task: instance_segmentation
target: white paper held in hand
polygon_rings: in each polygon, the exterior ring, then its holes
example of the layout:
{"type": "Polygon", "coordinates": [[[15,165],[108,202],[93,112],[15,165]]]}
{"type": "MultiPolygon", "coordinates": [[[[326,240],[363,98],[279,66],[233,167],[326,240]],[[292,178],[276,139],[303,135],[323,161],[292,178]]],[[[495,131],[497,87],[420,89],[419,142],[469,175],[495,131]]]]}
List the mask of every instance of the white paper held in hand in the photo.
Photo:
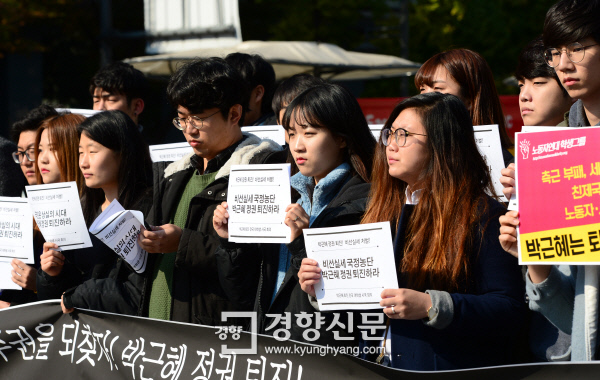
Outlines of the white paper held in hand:
{"type": "Polygon", "coordinates": [[[284,222],[286,213],[285,209],[291,202],[290,175],[290,164],[268,164],[264,165],[235,165],[231,167],[227,197],[229,220],[229,241],[241,243],[290,243],[291,230],[284,222]]]}
{"type": "Polygon", "coordinates": [[[115,198],[110,204],[98,217],[94,222],[90,228],[90,232],[121,257],[138,273],[143,273],[146,268],[148,253],[139,246],[137,239],[143,225],[144,217],[140,211],[132,210],[125,210],[115,198]]]}
{"type": "Polygon", "coordinates": [[[27,198],[15,197],[0,197],[0,261],[10,262],[15,258],[20,260],[25,263],[30,264],[34,263],[33,232],[33,221],[31,208],[27,198]]]}
{"type": "Polygon", "coordinates": [[[352,309],[371,309],[382,308],[379,304],[381,300],[381,292],[385,289],[398,289],[397,275],[389,222],[376,223],[337,227],[303,229],[307,257],[316,260],[321,270],[321,281],[315,285],[315,290],[320,311],[352,309]]]}
{"type": "Polygon", "coordinates": [[[92,243],[87,229],[82,210],[76,183],[74,182],[64,182],[60,183],[26,186],[26,189],[30,205],[36,222],[45,240],[57,244],[60,250],[67,250],[91,247],[92,243]]]}

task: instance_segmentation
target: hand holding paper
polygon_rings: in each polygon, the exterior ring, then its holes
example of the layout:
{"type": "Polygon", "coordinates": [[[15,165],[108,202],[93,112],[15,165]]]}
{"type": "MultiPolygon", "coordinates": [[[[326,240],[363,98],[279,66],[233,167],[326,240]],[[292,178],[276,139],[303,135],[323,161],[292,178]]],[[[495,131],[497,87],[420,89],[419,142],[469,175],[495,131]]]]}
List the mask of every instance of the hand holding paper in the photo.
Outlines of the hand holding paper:
{"type": "Polygon", "coordinates": [[[303,261],[301,288],[310,294],[313,289],[321,311],[352,309],[361,309],[366,310],[376,308],[380,306],[382,290],[398,288],[398,284],[389,222],[349,226],[303,229],[307,256],[314,261],[303,261]],[[313,263],[318,262],[318,269],[313,263]]]}
{"type": "Polygon", "coordinates": [[[294,203],[287,206],[285,210],[286,212],[285,224],[290,227],[291,233],[290,242],[294,241],[297,238],[302,234],[302,230],[309,227],[310,222],[310,218],[302,207],[298,204],[294,203]]]}
{"type": "Polygon", "coordinates": [[[57,244],[50,242],[46,242],[43,246],[43,252],[40,258],[40,262],[42,270],[51,276],[58,276],[62,270],[64,263],[65,257],[58,251],[59,247],[57,244]]]}
{"type": "Polygon", "coordinates": [[[20,260],[14,258],[11,263],[13,269],[12,274],[12,278],[13,282],[23,288],[28,290],[37,291],[36,284],[36,272],[35,268],[26,264],[20,260]]]}
{"type": "Polygon", "coordinates": [[[518,250],[517,227],[519,225],[519,221],[518,217],[519,215],[518,211],[509,211],[504,215],[500,216],[499,220],[501,225],[500,230],[500,234],[499,238],[502,248],[513,256],[518,257],[518,250]]]}
{"type": "Polygon", "coordinates": [[[501,175],[500,182],[503,187],[503,192],[506,198],[510,200],[514,197],[516,197],[515,172],[515,166],[512,162],[509,166],[501,170],[501,175]]]}
{"type": "Polygon", "coordinates": [[[316,297],[315,286],[317,284],[321,281],[321,270],[318,266],[318,262],[312,259],[304,258],[298,273],[299,281],[302,290],[306,293],[313,297],[316,297]]]}
{"type": "Polygon", "coordinates": [[[382,300],[379,304],[384,307],[384,312],[389,318],[396,319],[416,320],[428,317],[427,316],[427,311],[432,304],[431,297],[426,293],[404,288],[398,289],[385,289],[381,294],[382,300]],[[392,311],[392,305],[394,308],[392,311]]]}
{"type": "Polygon", "coordinates": [[[229,241],[240,243],[290,243],[290,232],[286,219],[286,208],[291,202],[290,177],[290,164],[268,164],[263,165],[231,165],[227,199],[227,212],[228,216],[227,225],[229,241]]]}
{"type": "Polygon", "coordinates": [[[227,211],[228,206],[227,202],[222,202],[215,210],[213,216],[213,227],[217,233],[221,238],[225,239],[229,237],[228,224],[229,215],[227,211]]]}
{"type": "Polygon", "coordinates": [[[110,204],[98,217],[94,222],[90,228],[90,232],[121,257],[138,273],[144,273],[146,266],[148,253],[138,243],[138,236],[143,228],[143,222],[144,218],[141,212],[133,210],[125,210],[115,198],[110,204]]]}
{"type": "Polygon", "coordinates": [[[171,224],[168,224],[154,227],[152,231],[146,230],[143,226],[138,240],[139,243],[142,248],[149,253],[163,253],[176,252],[179,246],[179,242],[182,234],[182,229],[175,225],[171,224]]]}

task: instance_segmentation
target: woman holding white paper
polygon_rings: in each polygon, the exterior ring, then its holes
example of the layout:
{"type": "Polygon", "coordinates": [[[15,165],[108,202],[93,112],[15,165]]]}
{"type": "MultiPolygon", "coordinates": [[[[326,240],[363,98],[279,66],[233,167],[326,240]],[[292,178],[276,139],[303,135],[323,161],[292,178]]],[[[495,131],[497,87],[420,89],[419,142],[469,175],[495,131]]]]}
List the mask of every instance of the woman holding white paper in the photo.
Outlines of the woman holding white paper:
{"type": "MultiPolygon", "coordinates": [[[[299,327],[295,320],[267,317],[267,314],[283,315],[288,312],[292,319],[302,312],[309,313],[311,319],[315,310],[298,283],[298,272],[302,259],[306,257],[302,229],[314,227],[326,227],[358,224],[363,214],[369,189],[368,174],[371,170],[372,156],[375,142],[356,99],[346,90],[340,86],[331,84],[320,84],[306,90],[296,97],[287,107],[282,123],[289,136],[289,148],[299,172],[291,177],[291,184],[296,193],[296,202],[288,206],[284,223],[292,229],[290,244],[241,244],[228,242],[227,214],[227,204],[223,203],[214,213],[213,226],[221,238],[221,244],[216,254],[221,285],[231,301],[258,312],[258,329],[260,333],[272,334],[281,327],[289,332],[289,339],[332,344],[349,344],[342,341],[336,342],[331,331],[324,331],[328,324],[319,330],[316,340],[303,334],[307,329],[299,327]]],[[[328,322],[332,320],[332,313],[322,313],[328,322]]]]}
{"type": "MultiPolygon", "coordinates": [[[[86,184],[83,190],[82,207],[88,228],[97,217],[116,198],[125,209],[142,211],[145,215],[151,206],[152,196],[151,188],[152,178],[151,162],[148,147],[135,124],[126,114],[120,111],[106,111],[92,116],[80,124],[79,165],[86,184]]],[[[139,315],[141,304],[140,300],[145,279],[144,274],[138,274],[126,263],[98,239],[91,235],[94,248],[60,252],[55,250],[58,246],[51,243],[45,243],[42,258],[42,271],[38,275],[38,282],[44,285],[43,295],[47,298],[62,297],[63,311],[70,312],[75,307],[85,308],[126,314],[139,315]]]]}
{"type": "MultiPolygon", "coordinates": [[[[511,355],[524,327],[526,308],[523,299],[524,288],[520,270],[515,259],[505,254],[498,241],[498,217],[505,208],[485,192],[493,193],[489,171],[477,149],[468,112],[461,101],[453,95],[432,93],[419,95],[401,102],[393,111],[385,125],[374,158],[370,199],[363,223],[390,221],[397,231],[394,245],[400,289],[384,289],[381,294],[383,310],[390,320],[386,328],[385,354],[378,358],[397,368],[416,370],[442,370],[506,364],[514,360],[511,355]]],[[[302,266],[308,274],[301,276],[302,288],[310,294],[314,292],[313,286],[320,280],[319,269],[306,258],[302,266]]]]}

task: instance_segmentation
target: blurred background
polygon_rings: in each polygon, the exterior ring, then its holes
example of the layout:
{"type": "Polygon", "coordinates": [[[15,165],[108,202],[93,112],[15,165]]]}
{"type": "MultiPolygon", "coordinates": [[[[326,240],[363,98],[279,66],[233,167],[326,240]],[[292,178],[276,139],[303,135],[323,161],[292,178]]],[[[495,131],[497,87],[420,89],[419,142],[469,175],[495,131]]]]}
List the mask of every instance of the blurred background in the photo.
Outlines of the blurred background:
{"type": "MultiPolygon", "coordinates": [[[[7,136],[9,126],[31,109],[43,103],[65,107],[91,109],[92,101],[88,88],[90,79],[101,66],[113,61],[158,54],[171,53],[206,47],[232,46],[243,41],[309,41],[333,44],[350,51],[390,55],[422,63],[435,53],[452,48],[469,48],[483,55],[493,70],[497,86],[505,105],[515,100],[518,89],[511,79],[520,50],[531,40],[541,34],[546,11],[555,0],[296,0],[292,1],[270,0],[0,0],[0,135],[7,136]]],[[[168,75],[150,75],[151,93],[145,98],[146,106],[140,120],[144,127],[144,133],[150,144],[183,141],[182,135],[169,124],[174,112],[166,102],[165,91],[168,75]]],[[[412,75],[391,78],[347,81],[341,82],[359,98],[366,114],[379,106],[386,110],[401,97],[417,94],[412,75]]],[[[520,128],[521,120],[515,121],[505,107],[509,124],[520,128]]],[[[381,122],[381,117],[372,113],[370,122],[381,122]]]]}

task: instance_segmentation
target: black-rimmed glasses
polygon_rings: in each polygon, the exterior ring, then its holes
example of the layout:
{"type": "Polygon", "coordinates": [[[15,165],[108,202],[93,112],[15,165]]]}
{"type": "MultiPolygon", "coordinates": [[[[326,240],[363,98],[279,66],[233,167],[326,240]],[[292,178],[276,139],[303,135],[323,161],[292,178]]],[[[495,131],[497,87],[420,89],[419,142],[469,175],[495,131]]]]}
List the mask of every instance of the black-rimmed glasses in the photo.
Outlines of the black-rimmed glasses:
{"type": "Polygon", "coordinates": [[[426,136],[428,135],[410,132],[403,128],[399,128],[394,131],[390,129],[382,129],[382,141],[385,146],[389,146],[391,143],[391,137],[394,136],[395,138],[395,143],[400,147],[405,147],[407,136],[413,135],[426,136]]]}
{"type": "Polygon", "coordinates": [[[20,164],[24,155],[30,162],[34,162],[35,160],[34,153],[33,149],[28,151],[17,151],[12,153],[12,156],[15,163],[20,164]]]}
{"type": "Polygon", "coordinates": [[[217,109],[217,111],[210,115],[203,118],[196,116],[190,116],[186,118],[181,118],[177,117],[173,119],[173,123],[176,128],[183,131],[185,130],[188,124],[195,128],[199,130],[203,127],[203,122],[209,118],[221,111],[217,109]]]}

